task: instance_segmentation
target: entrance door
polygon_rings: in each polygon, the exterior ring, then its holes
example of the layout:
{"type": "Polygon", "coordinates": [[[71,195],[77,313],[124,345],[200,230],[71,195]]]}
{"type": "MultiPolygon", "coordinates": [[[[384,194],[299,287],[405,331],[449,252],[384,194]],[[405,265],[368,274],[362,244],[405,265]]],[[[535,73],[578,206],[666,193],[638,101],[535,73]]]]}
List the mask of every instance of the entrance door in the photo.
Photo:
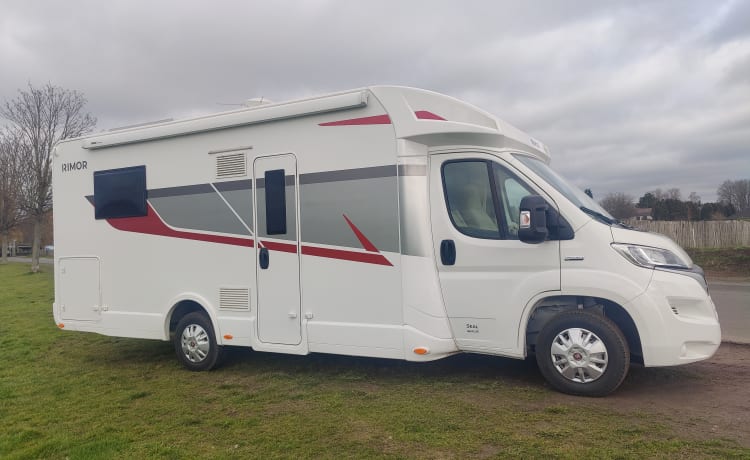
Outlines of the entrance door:
{"type": "Polygon", "coordinates": [[[257,318],[258,338],[265,343],[296,345],[301,342],[300,295],[300,254],[298,212],[298,188],[296,159],[294,155],[287,154],[256,158],[254,164],[255,239],[257,274],[257,318]]]}
{"type": "Polygon", "coordinates": [[[494,155],[477,152],[432,155],[430,161],[430,189],[434,245],[441,287],[446,308],[458,344],[462,349],[474,351],[499,351],[511,355],[522,355],[519,337],[520,321],[524,308],[533,297],[545,291],[556,291],[560,289],[559,241],[548,241],[534,245],[518,241],[519,205],[522,198],[530,194],[544,194],[494,155]]]}

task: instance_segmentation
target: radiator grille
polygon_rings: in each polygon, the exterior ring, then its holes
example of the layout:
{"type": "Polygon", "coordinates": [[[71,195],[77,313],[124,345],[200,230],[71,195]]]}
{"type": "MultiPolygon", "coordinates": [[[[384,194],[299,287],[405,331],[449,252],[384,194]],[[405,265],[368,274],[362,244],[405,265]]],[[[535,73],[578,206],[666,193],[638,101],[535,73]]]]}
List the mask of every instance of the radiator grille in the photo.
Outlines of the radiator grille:
{"type": "Polygon", "coordinates": [[[236,152],[231,154],[218,155],[216,158],[216,178],[219,179],[247,176],[247,161],[245,152],[236,152]]]}
{"type": "Polygon", "coordinates": [[[246,311],[250,311],[250,297],[248,288],[231,288],[225,287],[220,289],[219,309],[223,310],[246,311]]]}

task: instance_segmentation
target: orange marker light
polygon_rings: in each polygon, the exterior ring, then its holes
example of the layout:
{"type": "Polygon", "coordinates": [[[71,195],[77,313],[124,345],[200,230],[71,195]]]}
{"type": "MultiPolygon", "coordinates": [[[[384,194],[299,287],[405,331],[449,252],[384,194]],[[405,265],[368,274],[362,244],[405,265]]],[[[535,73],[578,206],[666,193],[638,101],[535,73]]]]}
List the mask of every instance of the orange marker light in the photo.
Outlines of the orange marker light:
{"type": "Polygon", "coordinates": [[[414,353],[420,355],[425,355],[429,353],[429,349],[426,347],[417,347],[413,349],[413,351],[414,353]]]}
{"type": "Polygon", "coordinates": [[[233,335],[229,334],[226,334],[222,337],[227,340],[231,340],[233,339],[233,335]]]}
{"type": "Polygon", "coordinates": [[[56,325],[59,327],[57,328],[63,329],[65,327],[64,324],[65,323],[60,323],[56,325]]]}

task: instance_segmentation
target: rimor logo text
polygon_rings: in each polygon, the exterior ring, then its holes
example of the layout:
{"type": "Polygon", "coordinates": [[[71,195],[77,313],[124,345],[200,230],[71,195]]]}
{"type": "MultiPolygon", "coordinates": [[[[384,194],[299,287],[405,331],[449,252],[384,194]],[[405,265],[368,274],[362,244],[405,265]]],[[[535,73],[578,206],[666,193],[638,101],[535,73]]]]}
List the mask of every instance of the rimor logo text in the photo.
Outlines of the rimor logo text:
{"type": "Polygon", "coordinates": [[[71,171],[87,169],[87,161],[79,161],[75,162],[70,162],[62,163],[62,172],[69,172],[71,171]]]}

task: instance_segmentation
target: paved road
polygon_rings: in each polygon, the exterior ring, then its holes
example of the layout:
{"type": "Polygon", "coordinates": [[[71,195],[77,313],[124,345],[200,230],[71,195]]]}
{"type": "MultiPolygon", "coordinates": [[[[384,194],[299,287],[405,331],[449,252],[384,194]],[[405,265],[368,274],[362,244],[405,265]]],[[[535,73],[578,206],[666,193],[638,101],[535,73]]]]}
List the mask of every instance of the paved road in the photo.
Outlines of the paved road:
{"type": "Polygon", "coordinates": [[[710,292],[717,309],[722,329],[722,337],[724,341],[729,341],[741,343],[750,343],[750,282],[710,281],[709,286],[710,292]]]}

